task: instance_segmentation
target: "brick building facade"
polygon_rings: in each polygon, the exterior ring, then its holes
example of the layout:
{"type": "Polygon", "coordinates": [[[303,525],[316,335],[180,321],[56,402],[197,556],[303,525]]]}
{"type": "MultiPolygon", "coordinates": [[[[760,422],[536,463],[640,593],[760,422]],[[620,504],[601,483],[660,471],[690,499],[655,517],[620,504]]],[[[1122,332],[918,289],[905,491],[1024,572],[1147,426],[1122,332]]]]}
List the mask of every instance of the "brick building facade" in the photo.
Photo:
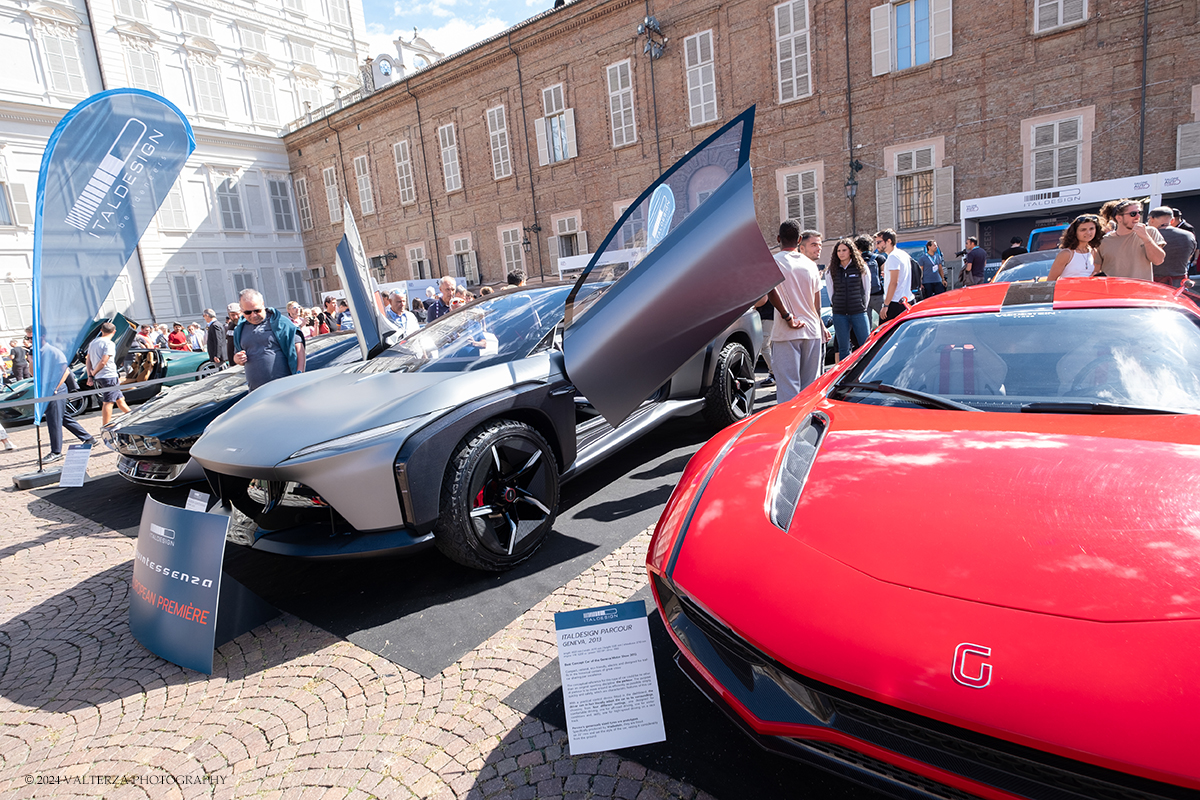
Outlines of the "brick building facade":
{"type": "MultiPolygon", "coordinates": [[[[903,240],[935,238],[948,253],[960,248],[957,212],[959,200],[1200,165],[1200,53],[1191,43],[1200,23],[1200,5],[1188,0],[1157,1],[1144,21],[1142,4],[1128,0],[916,0],[879,5],[798,0],[775,5],[735,0],[577,0],[398,81],[286,136],[309,266],[330,265],[341,233],[339,202],[348,196],[370,257],[388,253],[386,280],[453,273],[474,282],[497,283],[515,265],[535,276],[557,276],[557,256],[586,252],[599,243],[618,215],[657,174],[745,107],[758,104],[752,164],[759,221],[770,243],[780,218],[792,216],[832,237],[893,225],[903,240]],[[638,30],[649,12],[662,33],[638,30]],[[646,54],[666,39],[660,58],[646,54]]],[[[330,269],[321,289],[334,286],[330,269]]]]}

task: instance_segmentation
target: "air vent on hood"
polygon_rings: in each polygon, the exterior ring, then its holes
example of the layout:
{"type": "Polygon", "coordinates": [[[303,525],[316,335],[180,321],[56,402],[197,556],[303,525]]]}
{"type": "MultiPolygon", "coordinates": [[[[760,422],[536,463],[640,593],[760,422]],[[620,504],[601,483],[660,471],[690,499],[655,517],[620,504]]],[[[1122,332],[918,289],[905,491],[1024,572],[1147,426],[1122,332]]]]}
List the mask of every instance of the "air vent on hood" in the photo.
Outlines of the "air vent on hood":
{"type": "Polygon", "coordinates": [[[827,428],[827,420],[822,414],[812,414],[793,435],[787,446],[769,497],[771,522],[782,530],[788,530],[810,469],[814,460],[821,440],[827,428]]]}

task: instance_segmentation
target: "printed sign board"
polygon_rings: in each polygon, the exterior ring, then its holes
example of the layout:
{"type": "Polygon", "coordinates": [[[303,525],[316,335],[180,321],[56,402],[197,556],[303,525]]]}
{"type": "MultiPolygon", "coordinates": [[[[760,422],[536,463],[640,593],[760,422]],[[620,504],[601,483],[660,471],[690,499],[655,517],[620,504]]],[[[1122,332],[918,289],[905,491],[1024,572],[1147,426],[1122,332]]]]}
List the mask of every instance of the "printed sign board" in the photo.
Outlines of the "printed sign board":
{"type": "Polygon", "coordinates": [[[669,186],[665,183],[658,186],[653,193],[648,206],[647,229],[647,249],[651,250],[666,237],[670,231],[676,208],[676,202],[673,192],[669,186]]]}
{"type": "Polygon", "coordinates": [[[555,613],[555,625],[571,756],[663,741],[665,736],[659,691],[644,600],[605,607],[555,613]]]}

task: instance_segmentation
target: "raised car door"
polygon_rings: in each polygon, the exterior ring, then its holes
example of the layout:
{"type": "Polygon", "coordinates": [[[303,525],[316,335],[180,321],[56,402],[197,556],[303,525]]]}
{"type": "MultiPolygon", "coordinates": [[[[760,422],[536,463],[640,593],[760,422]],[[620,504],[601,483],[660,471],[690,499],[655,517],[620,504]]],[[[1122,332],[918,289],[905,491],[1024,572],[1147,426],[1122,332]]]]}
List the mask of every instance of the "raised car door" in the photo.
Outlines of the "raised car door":
{"type": "Polygon", "coordinates": [[[343,207],[344,234],[336,249],[335,268],[344,290],[354,321],[354,329],[362,351],[363,359],[367,359],[382,346],[382,325],[364,248],[353,216],[350,204],[347,200],[343,207]]]}
{"type": "Polygon", "coordinates": [[[627,208],[592,257],[567,300],[564,351],[565,366],[572,382],[610,423],[616,426],[680,367],[782,279],[755,217],[749,157],[754,115],[753,106],[728,123],[667,170],[627,208]],[[599,284],[586,296],[580,291],[587,282],[599,284]]]}

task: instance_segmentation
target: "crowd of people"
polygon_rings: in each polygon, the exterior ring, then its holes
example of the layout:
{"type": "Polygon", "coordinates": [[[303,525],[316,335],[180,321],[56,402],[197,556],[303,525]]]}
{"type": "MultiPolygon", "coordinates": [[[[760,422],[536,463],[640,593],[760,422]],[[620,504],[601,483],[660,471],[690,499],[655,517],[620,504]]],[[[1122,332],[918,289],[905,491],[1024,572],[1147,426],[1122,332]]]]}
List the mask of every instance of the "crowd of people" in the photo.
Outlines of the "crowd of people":
{"type": "MultiPolygon", "coordinates": [[[[785,220],[779,227],[777,261],[784,281],[758,302],[765,340],[763,357],[769,371],[768,384],[775,382],[778,402],[790,400],[820,375],[824,362],[824,342],[830,338],[821,319],[821,289],[827,291],[838,352],[834,360],[844,359],[868,338],[871,328],[898,315],[916,302],[943,293],[951,281],[936,241],[926,241],[924,251],[912,259],[898,244],[896,231],[884,228],[873,236],[843,237],[834,244],[827,268],[817,264],[823,250],[823,236],[816,230],[801,230],[796,220],[785,220]]],[[[1200,270],[1200,256],[1194,230],[1178,209],[1163,206],[1151,209],[1143,222],[1143,202],[1126,198],[1105,203],[1098,213],[1078,215],[1064,230],[1047,279],[1108,276],[1152,281],[1178,288],[1190,282],[1188,276],[1200,270]]],[[[970,286],[986,282],[987,254],[974,236],[966,239],[957,285],[970,286]]],[[[1014,237],[1003,259],[1026,252],[1019,239],[1014,237]]]]}

